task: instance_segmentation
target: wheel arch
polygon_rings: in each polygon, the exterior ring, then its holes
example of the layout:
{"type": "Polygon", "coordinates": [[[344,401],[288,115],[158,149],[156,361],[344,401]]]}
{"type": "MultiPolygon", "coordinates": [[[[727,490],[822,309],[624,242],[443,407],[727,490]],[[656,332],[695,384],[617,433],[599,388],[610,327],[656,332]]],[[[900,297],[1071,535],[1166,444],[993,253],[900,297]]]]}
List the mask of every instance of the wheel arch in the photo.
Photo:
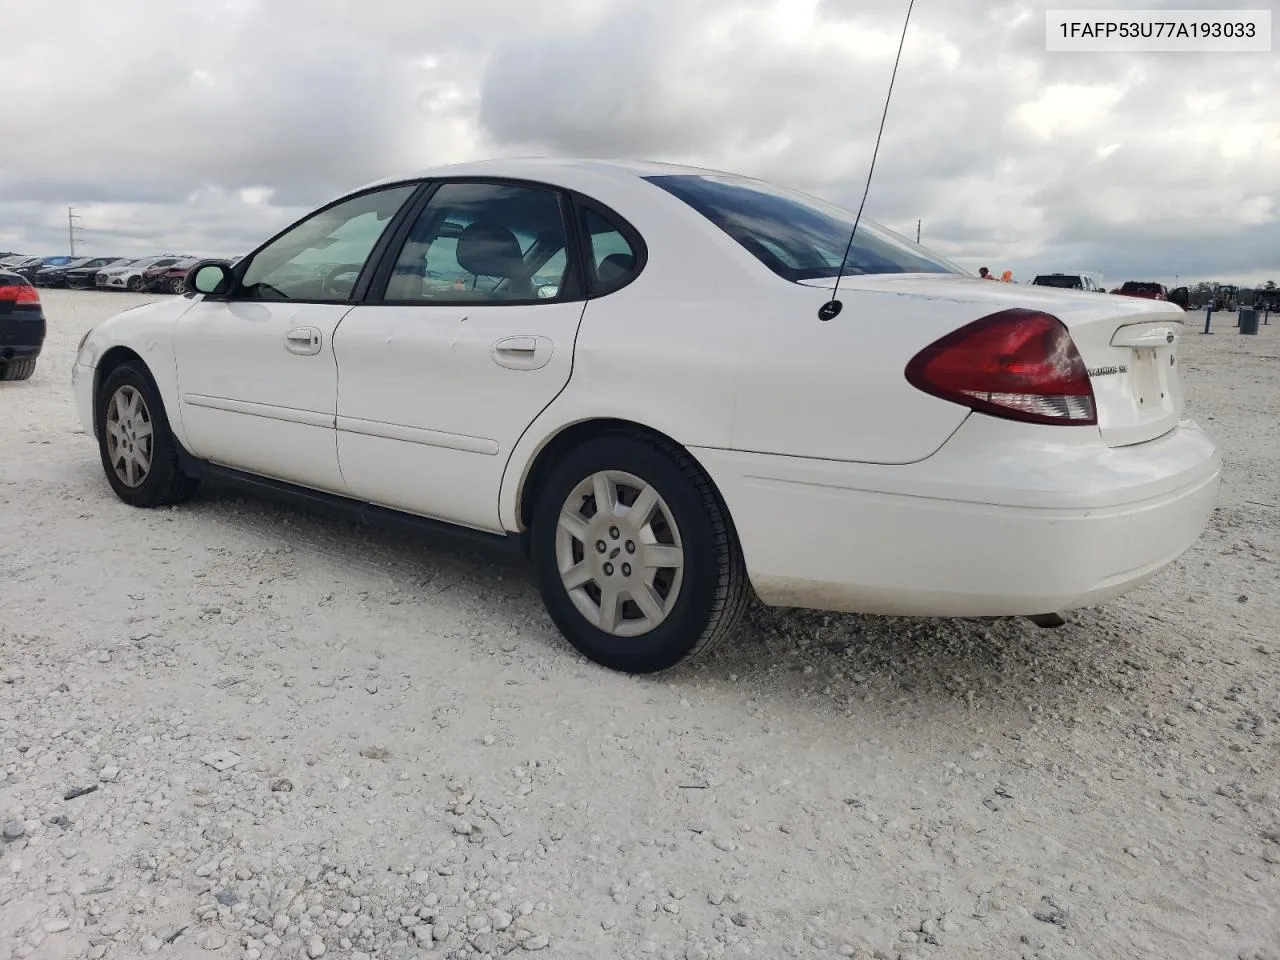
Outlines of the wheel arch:
{"type": "Polygon", "coordinates": [[[724,497],[710,473],[694,453],[672,436],[660,430],[636,421],[615,417],[599,417],[586,419],[563,425],[545,438],[528,459],[515,482],[513,494],[515,530],[527,551],[532,511],[545,481],[557,459],[572,448],[597,437],[615,433],[644,436],[675,447],[690,458],[704,477],[717,500],[727,522],[737,536],[734,520],[724,497]]]}
{"type": "Polygon", "coordinates": [[[95,439],[99,438],[99,426],[101,409],[103,384],[112,371],[127,363],[136,363],[158,391],[158,386],[154,376],[146,362],[136,351],[129,347],[121,345],[117,345],[108,349],[99,360],[94,370],[92,397],[92,420],[95,439]]]}

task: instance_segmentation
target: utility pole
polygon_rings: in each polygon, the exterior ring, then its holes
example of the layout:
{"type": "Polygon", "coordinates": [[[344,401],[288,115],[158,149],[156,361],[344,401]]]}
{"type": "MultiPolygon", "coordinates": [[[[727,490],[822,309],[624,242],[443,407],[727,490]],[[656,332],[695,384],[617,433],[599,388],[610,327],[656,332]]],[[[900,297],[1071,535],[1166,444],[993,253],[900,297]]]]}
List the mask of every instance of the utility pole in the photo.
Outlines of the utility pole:
{"type": "Polygon", "coordinates": [[[921,233],[921,221],[919,218],[917,221],[917,228],[916,241],[918,245],[920,243],[921,233]]]}
{"type": "Polygon", "coordinates": [[[68,206],[68,233],[71,258],[75,258],[75,250],[76,232],[77,228],[75,222],[81,218],[74,213],[74,207],[68,206]]]}

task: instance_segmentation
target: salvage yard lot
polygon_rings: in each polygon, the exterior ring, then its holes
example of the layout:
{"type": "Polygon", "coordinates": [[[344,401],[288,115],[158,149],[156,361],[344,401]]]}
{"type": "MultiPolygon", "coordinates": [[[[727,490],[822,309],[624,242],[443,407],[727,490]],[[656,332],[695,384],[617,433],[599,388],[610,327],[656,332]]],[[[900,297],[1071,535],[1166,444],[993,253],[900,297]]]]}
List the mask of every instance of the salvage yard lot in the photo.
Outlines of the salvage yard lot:
{"type": "Polygon", "coordinates": [[[1240,337],[1229,314],[1214,316],[1215,337],[1196,335],[1204,316],[1191,317],[1183,357],[1190,412],[1222,447],[1226,464],[1220,504],[1202,540],[1176,566],[1128,597],[1044,631],[1022,621],[912,621],[754,608],[739,639],[700,665],[641,680],[607,672],[576,656],[545,617],[529,572],[521,565],[210,490],[180,509],[145,512],[120,504],[105,483],[94,442],[79,429],[68,381],[75,346],[88,326],[147,296],[42,291],[51,334],[33,380],[0,389],[0,957],[454,957],[534,953],[556,958],[859,957],[1280,958],[1280,324],[1240,337]]]}

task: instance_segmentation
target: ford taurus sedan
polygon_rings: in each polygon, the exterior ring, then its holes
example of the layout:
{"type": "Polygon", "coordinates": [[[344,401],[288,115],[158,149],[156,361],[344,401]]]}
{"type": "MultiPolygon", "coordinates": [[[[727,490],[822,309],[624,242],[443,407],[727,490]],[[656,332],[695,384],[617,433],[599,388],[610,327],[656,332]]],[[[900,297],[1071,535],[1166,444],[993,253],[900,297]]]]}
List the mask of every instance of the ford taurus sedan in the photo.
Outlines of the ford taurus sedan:
{"type": "Polygon", "coordinates": [[[1184,413],[1180,377],[1184,311],[1169,303],[983,282],[926,249],[863,219],[849,244],[853,215],[813,198],[756,180],[689,167],[605,161],[522,160],[453,165],[376,183],[334,200],[271,238],[233,266],[207,262],[191,269],[189,297],[136,307],[98,325],[81,342],[72,374],[81,420],[97,439],[107,480],[121,500],[143,508],[182,501],[209,475],[325,503],[365,519],[404,518],[519,544],[530,558],[550,617],[576,649],[603,665],[630,672],[661,671],[732,636],[753,592],[766,604],[892,615],[1027,616],[1040,622],[1121,596],[1169,565],[1196,541],[1216,500],[1221,462],[1214,445],[1184,413]]]}

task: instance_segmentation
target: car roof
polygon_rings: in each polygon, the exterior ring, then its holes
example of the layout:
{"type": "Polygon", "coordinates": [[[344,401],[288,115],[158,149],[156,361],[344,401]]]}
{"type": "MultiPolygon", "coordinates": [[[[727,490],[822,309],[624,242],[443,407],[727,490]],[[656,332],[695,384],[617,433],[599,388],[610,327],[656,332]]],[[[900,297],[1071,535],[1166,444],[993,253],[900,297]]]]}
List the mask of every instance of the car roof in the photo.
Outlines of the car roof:
{"type": "Polygon", "coordinates": [[[741,174],[688,165],[642,160],[539,157],[520,157],[472,161],[429,167],[412,173],[389,177],[364,185],[360,190],[401,181],[445,177],[500,177],[535,180],[564,185],[572,183],[576,173],[622,180],[661,175],[704,175],[743,177],[741,174]]]}

